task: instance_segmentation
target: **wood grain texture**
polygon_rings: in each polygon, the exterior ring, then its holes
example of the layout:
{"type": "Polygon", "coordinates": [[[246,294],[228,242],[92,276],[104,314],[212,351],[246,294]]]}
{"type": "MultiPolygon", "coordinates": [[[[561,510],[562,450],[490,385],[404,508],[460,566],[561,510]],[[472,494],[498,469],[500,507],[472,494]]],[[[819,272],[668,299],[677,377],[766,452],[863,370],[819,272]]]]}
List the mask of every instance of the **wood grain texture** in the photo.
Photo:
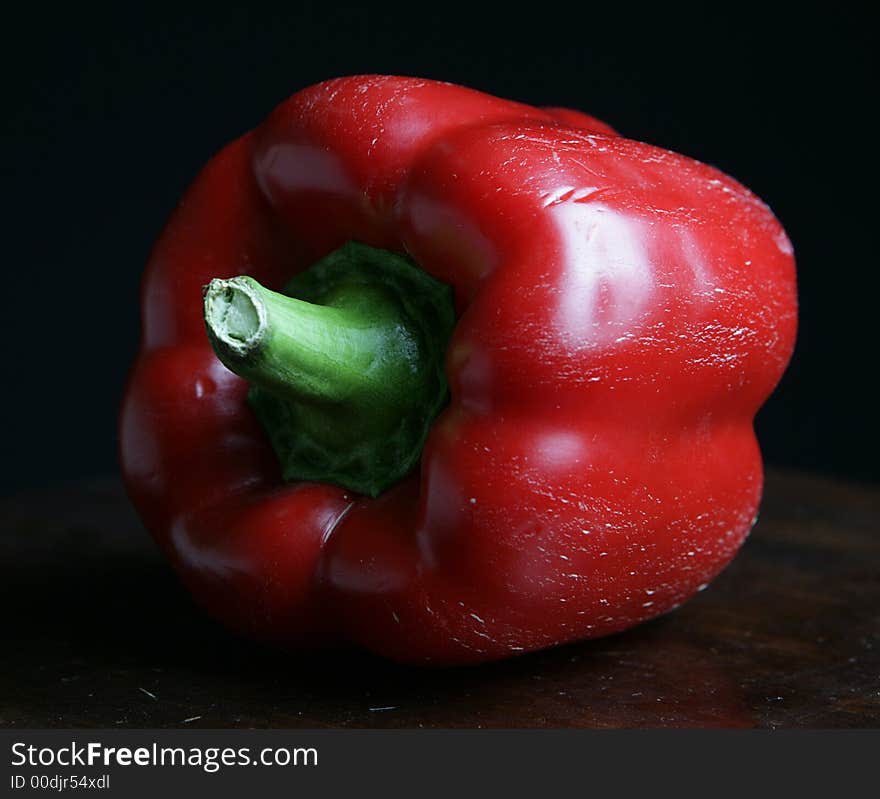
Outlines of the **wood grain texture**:
{"type": "Polygon", "coordinates": [[[49,489],[0,501],[0,593],[4,614],[0,669],[0,726],[7,728],[90,727],[376,727],[602,727],[847,728],[880,726],[880,489],[797,474],[770,472],[760,522],[736,560],[704,593],[672,614],[617,636],[539,653],[488,666],[441,670],[397,666],[355,650],[293,655],[267,650],[231,637],[195,608],[141,527],[118,482],[110,480],[49,489]]]}

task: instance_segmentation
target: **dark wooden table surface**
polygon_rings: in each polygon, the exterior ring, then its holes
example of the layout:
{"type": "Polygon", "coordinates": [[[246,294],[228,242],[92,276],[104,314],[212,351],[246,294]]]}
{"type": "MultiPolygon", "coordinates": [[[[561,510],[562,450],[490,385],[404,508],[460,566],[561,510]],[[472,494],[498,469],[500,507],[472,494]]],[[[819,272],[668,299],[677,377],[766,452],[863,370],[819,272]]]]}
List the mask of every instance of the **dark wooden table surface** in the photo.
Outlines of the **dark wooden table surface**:
{"type": "Polygon", "coordinates": [[[0,588],[4,622],[0,669],[0,726],[8,728],[83,727],[737,727],[880,727],[880,489],[800,475],[770,473],[759,524],[732,566],[698,597],[669,616],[607,639],[564,647],[489,666],[438,671],[398,666],[356,651],[289,656],[232,638],[196,610],[143,531],[119,484],[110,480],[49,490],[0,501],[0,588]]]}

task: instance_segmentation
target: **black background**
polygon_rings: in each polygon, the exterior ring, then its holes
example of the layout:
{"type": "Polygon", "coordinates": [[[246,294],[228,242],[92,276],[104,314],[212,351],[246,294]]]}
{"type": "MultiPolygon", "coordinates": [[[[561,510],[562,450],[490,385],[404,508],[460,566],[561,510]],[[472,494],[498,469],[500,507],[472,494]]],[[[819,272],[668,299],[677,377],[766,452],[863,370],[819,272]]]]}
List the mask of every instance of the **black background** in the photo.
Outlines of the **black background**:
{"type": "Polygon", "coordinates": [[[199,14],[150,4],[147,9],[31,6],[4,18],[2,57],[3,276],[3,492],[116,470],[116,416],[126,372],[137,348],[139,276],[153,240],[191,178],[213,153],[256,123],[293,91],[329,77],[366,72],[393,73],[447,80],[524,102],[580,108],[610,122],[618,131],[714,164],[746,184],[770,204],[787,229],[798,257],[801,322],[796,356],[781,385],[758,417],[758,432],[768,462],[864,480],[877,480],[874,374],[876,370],[876,132],[867,122],[875,102],[871,25],[833,4],[822,13],[792,4],[789,11],[736,4],[723,8],[622,4],[615,9],[549,2],[488,7],[475,4],[344,6],[323,4],[229,10],[207,5],[199,14]]]}

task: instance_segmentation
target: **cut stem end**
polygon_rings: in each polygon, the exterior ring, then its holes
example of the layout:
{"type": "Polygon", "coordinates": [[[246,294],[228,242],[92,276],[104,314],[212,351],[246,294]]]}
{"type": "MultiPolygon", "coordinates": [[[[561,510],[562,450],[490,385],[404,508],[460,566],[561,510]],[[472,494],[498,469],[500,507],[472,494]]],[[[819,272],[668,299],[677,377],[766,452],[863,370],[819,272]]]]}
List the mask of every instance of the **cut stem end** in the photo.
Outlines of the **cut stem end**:
{"type": "Polygon", "coordinates": [[[204,315],[209,332],[219,344],[238,357],[244,357],[257,348],[265,333],[267,325],[267,316],[266,307],[259,294],[259,284],[247,277],[236,277],[228,280],[214,278],[207,287],[204,296],[204,315]]]}

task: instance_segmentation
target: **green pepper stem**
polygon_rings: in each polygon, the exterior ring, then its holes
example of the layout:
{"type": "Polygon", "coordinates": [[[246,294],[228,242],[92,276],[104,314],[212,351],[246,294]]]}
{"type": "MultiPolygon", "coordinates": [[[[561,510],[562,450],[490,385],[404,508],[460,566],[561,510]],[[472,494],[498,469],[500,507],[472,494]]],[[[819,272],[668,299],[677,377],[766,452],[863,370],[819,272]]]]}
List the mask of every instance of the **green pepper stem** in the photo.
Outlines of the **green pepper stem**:
{"type": "Polygon", "coordinates": [[[277,456],[284,479],[330,482],[374,497],[415,468],[432,422],[446,402],[445,350],[455,322],[452,289],[432,278],[405,256],[350,241],[292,278],[281,293],[269,290],[248,276],[212,280],[204,292],[204,314],[209,340],[220,360],[232,371],[251,382],[247,403],[261,424],[277,456]]]}
{"type": "Polygon", "coordinates": [[[308,400],[341,401],[359,389],[368,389],[370,368],[376,360],[381,343],[377,330],[357,314],[345,309],[313,304],[271,291],[249,277],[241,276],[227,280],[213,279],[205,291],[204,312],[209,338],[218,357],[233,372],[279,396],[308,400]]]}

